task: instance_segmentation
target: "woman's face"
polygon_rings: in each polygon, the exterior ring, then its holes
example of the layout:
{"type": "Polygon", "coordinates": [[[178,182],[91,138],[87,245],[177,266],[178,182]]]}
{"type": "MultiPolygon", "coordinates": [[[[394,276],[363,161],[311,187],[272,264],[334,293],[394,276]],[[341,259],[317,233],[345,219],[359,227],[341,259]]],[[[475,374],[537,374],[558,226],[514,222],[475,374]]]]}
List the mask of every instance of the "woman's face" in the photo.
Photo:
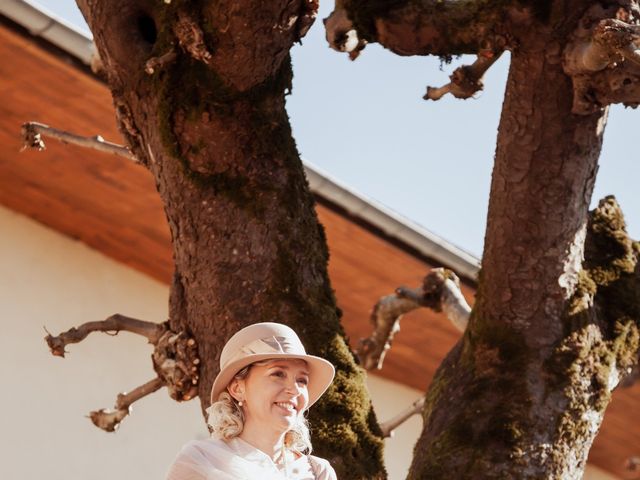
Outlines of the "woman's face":
{"type": "Polygon", "coordinates": [[[261,365],[257,364],[252,366],[244,379],[236,379],[230,384],[229,389],[232,395],[238,400],[242,400],[246,426],[251,423],[255,426],[285,432],[295,425],[298,416],[302,415],[308,404],[309,397],[307,388],[309,377],[308,367],[305,361],[297,359],[275,359],[261,365]]]}

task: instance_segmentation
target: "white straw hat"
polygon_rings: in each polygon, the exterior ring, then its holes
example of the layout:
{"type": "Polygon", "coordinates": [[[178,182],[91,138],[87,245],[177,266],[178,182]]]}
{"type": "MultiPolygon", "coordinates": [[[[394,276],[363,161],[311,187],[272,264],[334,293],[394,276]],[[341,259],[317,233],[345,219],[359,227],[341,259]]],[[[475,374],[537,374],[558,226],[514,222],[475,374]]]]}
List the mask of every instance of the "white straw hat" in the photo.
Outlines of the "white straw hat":
{"type": "Polygon", "coordinates": [[[288,359],[301,359],[307,362],[309,373],[308,393],[309,397],[309,407],[319,399],[329,386],[334,378],[335,370],[332,364],[326,360],[317,356],[307,355],[303,345],[294,330],[283,324],[268,322],[253,324],[242,329],[233,335],[224,346],[220,359],[220,371],[213,383],[211,394],[211,403],[215,402],[237,373],[246,366],[258,361],[283,358],[288,359]]]}

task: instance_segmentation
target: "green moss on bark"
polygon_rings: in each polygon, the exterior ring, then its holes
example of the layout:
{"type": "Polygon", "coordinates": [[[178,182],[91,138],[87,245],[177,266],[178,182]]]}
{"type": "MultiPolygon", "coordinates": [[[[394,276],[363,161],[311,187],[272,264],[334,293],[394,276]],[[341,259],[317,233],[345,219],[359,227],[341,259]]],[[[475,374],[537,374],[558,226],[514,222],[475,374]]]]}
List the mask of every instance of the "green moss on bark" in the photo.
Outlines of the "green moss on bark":
{"type": "Polygon", "coordinates": [[[638,355],[640,331],[640,279],[638,273],[638,249],[627,234],[623,215],[614,197],[610,196],[600,201],[599,206],[591,212],[585,246],[585,259],[574,294],[570,301],[565,317],[565,337],[546,365],[554,386],[564,386],[564,393],[568,406],[558,420],[559,439],[568,442],[588,437],[592,428],[589,419],[602,415],[611,398],[612,390],[617,384],[621,373],[635,364],[638,355]]]}
{"type": "Polygon", "coordinates": [[[527,372],[544,359],[544,353],[530,350],[522,333],[483,317],[482,297],[478,299],[465,337],[445,361],[434,378],[424,410],[425,430],[416,448],[409,479],[477,478],[488,466],[505,465],[505,472],[514,472],[507,466],[526,461],[525,454],[535,421],[534,408],[539,412],[548,407],[549,421],[556,424],[554,443],[549,452],[550,457],[558,456],[555,465],[564,465],[566,449],[591,443],[621,372],[636,364],[640,347],[640,246],[628,238],[622,214],[613,197],[606,197],[590,215],[583,268],[565,314],[563,338],[544,364],[541,380],[548,390],[533,402],[527,372]],[[448,413],[443,404],[456,403],[455,413],[448,413]]]}
{"type": "Polygon", "coordinates": [[[529,410],[531,403],[524,372],[531,354],[523,336],[511,328],[501,328],[477,317],[477,308],[469,328],[461,342],[445,361],[436,374],[428,392],[424,412],[425,425],[433,428],[439,433],[434,437],[425,437],[416,445],[414,461],[408,479],[468,479],[477,478],[489,464],[512,463],[522,457],[529,410]],[[456,403],[455,414],[451,416],[441,404],[456,403]]]}
{"type": "MultiPolygon", "coordinates": [[[[289,324],[299,333],[309,352],[322,356],[332,362],[336,368],[336,377],[330,389],[310,411],[314,449],[319,456],[329,458],[340,479],[361,479],[385,478],[382,454],[383,446],[382,436],[366,390],[364,371],[356,365],[354,357],[348,347],[339,321],[340,315],[326,272],[328,253],[325,242],[320,243],[316,234],[323,231],[319,223],[316,229],[312,224],[302,230],[310,232],[311,238],[301,238],[290,233],[290,225],[281,225],[282,237],[272,277],[278,280],[268,290],[269,304],[273,305],[273,315],[289,324]],[[310,286],[300,278],[301,273],[300,262],[312,265],[325,265],[324,269],[317,273],[325,278],[310,286]],[[306,289],[301,291],[301,285],[306,285],[306,289]]],[[[311,204],[304,206],[305,200],[298,189],[305,184],[304,178],[298,178],[290,182],[289,201],[290,215],[316,222],[315,214],[309,215],[313,208],[311,204]]]]}
{"type": "Polygon", "coordinates": [[[637,356],[637,345],[628,339],[634,323],[636,331],[640,323],[640,271],[637,266],[640,253],[635,242],[628,236],[622,211],[612,195],[600,201],[598,208],[592,212],[589,224],[589,232],[585,246],[585,271],[596,287],[594,302],[599,318],[603,319],[604,335],[606,340],[611,343],[611,348],[616,354],[616,360],[620,366],[627,367],[630,360],[637,356]]]}
{"type": "MultiPolygon", "coordinates": [[[[364,385],[364,372],[358,368],[351,367],[346,370],[342,368],[338,369],[334,383],[318,404],[309,411],[315,450],[319,456],[329,458],[340,479],[363,479],[386,478],[382,456],[383,441],[364,385]],[[335,456],[338,451],[340,456],[335,456]]],[[[332,362],[353,365],[351,354],[342,337],[335,336],[326,355],[332,362]]]]}
{"type": "MultiPolygon", "coordinates": [[[[280,112],[286,92],[291,91],[292,73],[290,58],[286,58],[274,75],[246,91],[238,91],[225,82],[223,76],[211,66],[194,59],[179,47],[173,31],[174,22],[180,12],[187,13],[190,18],[199,19],[207,50],[215,50],[216,32],[205,20],[206,16],[202,14],[203,2],[175,1],[168,5],[163,5],[157,14],[160,28],[153,55],[160,56],[173,49],[177,55],[176,60],[160,69],[148,79],[159,100],[157,108],[161,139],[167,151],[180,163],[185,174],[185,178],[203,188],[210,188],[236,205],[255,216],[260,216],[265,213],[256,197],[256,191],[272,191],[270,180],[257,177],[249,179],[245,172],[230,167],[222,172],[201,172],[192,168],[187,156],[200,154],[211,138],[199,138],[187,145],[176,134],[176,120],[179,116],[185,127],[201,122],[204,114],[233,126],[238,106],[249,112],[249,118],[241,119],[251,130],[253,141],[237,147],[247,149],[246,156],[269,158],[287,155],[298,156],[293,143],[293,150],[287,117],[280,112]]],[[[204,159],[213,162],[217,159],[204,159]]]]}

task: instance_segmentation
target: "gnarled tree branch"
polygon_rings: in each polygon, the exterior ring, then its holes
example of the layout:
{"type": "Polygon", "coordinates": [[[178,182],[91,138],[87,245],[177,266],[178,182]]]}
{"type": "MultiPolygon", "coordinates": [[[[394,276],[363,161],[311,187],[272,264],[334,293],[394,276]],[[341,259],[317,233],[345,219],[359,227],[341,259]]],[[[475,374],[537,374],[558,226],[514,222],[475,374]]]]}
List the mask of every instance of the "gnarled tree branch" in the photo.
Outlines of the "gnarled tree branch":
{"type": "Polygon", "coordinates": [[[53,355],[64,357],[66,353],[65,346],[73,343],[78,343],[88,336],[91,332],[113,332],[126,331],[144,336],[148,339],[149,343],[156,344],[161,336],[167,329],[167,325],[135,319],[119,314],[115,314],[101,321],[88,322],[77,328],[73,327],[57,336],[47,335],[45,339],[53,355]]]}
{"type": "Polygon", "coordinates": [[[471,311],[471,308],[462,294],[458,277],[453,272],[443,269],[436,269],[436,273],[428,275],[425,279],[425,283],[423,287],[426,293],[430,287],[435,297],[439,296],[439,303],[446,316],[457,329],[462,333],[466,329],[471,311]]]}
{"type": "Polygon", "coordinates": [[[491,13],[485,4],[469,2],[438,1],[430,2],[399,2],[374,4],[358,0],[336,1],[335,9],[325,21],[326,37],[329,44],[335,50],[349,53],[351,59],[355,59],[368,41],[376,41],[387,48],[402,55],[440,55],[449,58],[453,54],[471,53],[479,56],[471,66],[462,66],[453,72],[450,83],[440,88],[429,87],[423,99],[437,100],[448,93],[460,98],[469,98],[482,89],[482,76],[507,47],[509,42],[503,13],[491,13]],[[478,8],[484,8],[482,17],[476,15],[478,8]]]}
{"type": "Polygon", "coordinates": [[[495,54],[492,52],[488,52],[483,55],[478,55],[476,59],[472,65],[458,67],[450,76],[451,82],[439,88],[433,87],[427,87],[427,91],[423,98],[426,100],[438,100],[448,93],[452,94],[455,98],[467,99],[483,89],[482,78],[486,72],[497,60],[502,53],[495,54]]]}
{"type": "MultiPolygon", "coordinates": [[[[565,70],[569,73],[585,73],[601,71],[608,67],[614,67],[618,64],[628,60],[640,65],[640,56],[638,43],[640,39],[640,25],[633,25],[614,18],[603,18],[586,34],[579,31],[577,40],[569,45],[565,55],[565,70]]],[[[601,10],[600,6],[595,10],[601,10]]]]}
{"type": "Polygon", "coordinates": [[[395,295],[383,296],[375,305],[371,315],[371,322],[374,326],[374,330],[371,336],[361,340],[357,349],[357,354],[363,367],[368,370],[375,368],[381,369],[386,352],[391,346],[394,336],[400,329],[400,320],[403,314],[421,307],[426,307],[438,312],[443,311],[458,330],[463,331],[466,327],[471,309],[461,292],[458,278],[452,271],[442,268],[435,268],[425,278],[421,288],[411,289],[404,287],[397,288],[395,295]]]}
{"type": "Polygon", "coordinates": [[[155,71],[168,65],[172,63],[177,59],[177,55],[174,49],[172,49],[159,57],[153,57],[148,60],[145,64],[145,72],[150,75],[156,72],[155,71]]]}
{"type": "Polygon", "coordinates": [[[336,9],[327,18],[323,20],[325,26],[326,38],[331,48],[340,52],[347,52],[351,60],[355,60],[359,55],[360,51],[365,48],[367,42],[363,39],[359,38],[356,30],[353,24],[349,18],[345,9],[341,8],[336,5],[336,9]]]}
{"type": "Polygon", "coordinates": [[[597,208],[591,212],[585,246],[585,256],[583,277],[580,281],[578,291],[572,307],[579,310],[587,305],[594,305],[604,326],[603,330],[606,344],[610,354],[608,360],[609,375],[607,379],[607,401],[611,391],[620,385],[628,385],[635,380],[640,354],[640,243],[631,239],[627,232],[622,210],[613,195],[600,200],[597,208]]]}
{"type": "Polygon", "coordinates": [[[197,396],[200,375],[199,370],[200,362],[196,340],[184,331],[176,332],[170,330],[168,322],[158,323],[139,320],[121,315],[115,314],[102,321],[88,322],[77,328],[72,328],[57,336],[47,335],[45,339],[53,355],[64,357],[66,345],[80,342],[93,332],[100,331],[107,333],[111,332],[128,331],[145,337],[155,347],[152,355],[153,367],[158,377],[128,393],[119,394],[114,410],[103,409],[91,412],[90,417],[94,424],[105,431],[112,432],[129,413],[131,404],[143,397],[156,391],[162,386],[166,386],[171,397],[178,401],[187,401],[197,396]]]}
{"type": "Polygon", "coordinates": [[[131,392],[118,394],[114,410],[104,409],[90,412],[89,417],[96,426],[108,432],[114,432],[118,427],[121,421],[130,413],[132,404],[136,401],[160,389],[164,384],[163,380],[157,377],[152,380],[138,387],[131,392]]]}
{"type": "Polygon", "coordinates": [[[614,103],[622,103],[628,106],[636,107],[640,102],[640,25],[632,23],[634,16],[628,9],[611,7],[607,9],[597,5],[588,10],[582,20],[582,25],[574,34],[573,41],[565,48],[563,65],[566,73],[571,76],[574,87],[574,97],[573,112],[579,114],[590,114],[607,105],[614,103]]]}
{"type": "Polygon", "coordinates": [[[38,150],[44,150],[46,147],[42,136],[45,136],[57,139],[64,143],[72,144],[116,155],[138,162],[138,159],[124,146],[106,141],[100,136],[86,137],[53,128],[41,123],[35,122],[29,122],[22,125],[22,134],[24,142],[23,150],[29,148],[34,148],[38,150]]]}
{"type": "MultiPolygon", "coordinates": [[[[483,1],[461,2],[453,0],[430,0],[418,2],[401,1],[387,2],[372,2],[368,0],[337,0],[334,12],[327,21],[327,37],[332,47],[340,51],[350,51],[340,47],[339,39],[344,37],[345,33],[353,30],[352,38],[357,38],[359,42],[377,42],[386,48],[400,55],[434,55],[447,56],[465,54],[476,54],[487,41],[495,43],[494,38],[504,36],[512,19],[510,8],[502,3],[493,5],[483,1]]],[[[519,9],[516,16],[519,22],[528,22],[534,15],[529,9],[519,9]]]]}
{"type": "Polygon", "coordinates": [[[407,420],[412,416],[421,412],[425,403],[425,397],[423,396],[414,401],[411,406],[392,418],[380,424],[380,428],[385,438],[392,437],[395,429],[407,420]]]}
{"type": "Polygon", "coordinates": [[[407,313],[420,307],[420,304],[413,299],[409,298],[403,298],[399,288],[396,294],[383,297],[376,304],[371,314],[371,322],[374,326],[374,331],[371,336],[360,340],[357,350],[357,354],[361,364],[365,369],[369,370],[374,368],[381,369],[387,351],[391,346],[394,336],[400,329],[400,320],[403,314],[407,313]]]}

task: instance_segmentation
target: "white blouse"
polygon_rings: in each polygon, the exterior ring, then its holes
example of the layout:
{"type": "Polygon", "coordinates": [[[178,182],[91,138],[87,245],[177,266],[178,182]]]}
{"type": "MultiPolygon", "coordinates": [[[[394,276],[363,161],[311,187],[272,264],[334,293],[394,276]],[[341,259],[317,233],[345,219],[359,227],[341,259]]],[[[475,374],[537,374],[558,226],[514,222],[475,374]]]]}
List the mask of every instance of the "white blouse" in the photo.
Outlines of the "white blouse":
{"type": "Polygon", "coordinates": [[[165,480],[324,480],[337,480],[335,472],[328,461],[311,455],[302,455],[297,458],[292,457],[285,465],[275,464],[267,454],[241,439],[237,437],[227,441],[219,439],[212,439],[192,441],[184,446],[171,466],[165,480]]]}

